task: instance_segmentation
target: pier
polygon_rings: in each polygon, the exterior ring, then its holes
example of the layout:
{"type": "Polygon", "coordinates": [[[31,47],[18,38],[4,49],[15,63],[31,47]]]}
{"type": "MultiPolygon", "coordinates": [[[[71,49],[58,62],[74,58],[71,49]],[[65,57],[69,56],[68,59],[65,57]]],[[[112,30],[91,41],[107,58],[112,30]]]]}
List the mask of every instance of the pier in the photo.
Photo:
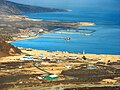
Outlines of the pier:
{"type": "Polygon", "coordinates": [[[40,38],[52,38],[61,39],[65,39],[65,37],[61,37],[51,36],[40,36],[40,38]]]}
{"type": "Polygon", "coordinates": [[[52,31],[52,33],[63,34],[81,34],[86,36],[90,36],[92,33],[96,32],[96,30],[88,29],[65,29],[57,28],[59,29],[54,29],[56,30],[52,31]]]}

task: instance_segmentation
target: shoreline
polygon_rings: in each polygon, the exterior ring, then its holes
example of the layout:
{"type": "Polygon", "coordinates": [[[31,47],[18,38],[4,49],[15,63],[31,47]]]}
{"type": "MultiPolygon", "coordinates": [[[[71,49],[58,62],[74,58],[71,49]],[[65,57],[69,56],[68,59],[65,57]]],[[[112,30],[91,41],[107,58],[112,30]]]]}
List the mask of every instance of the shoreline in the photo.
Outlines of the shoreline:
{"type": "MultiPolygon", "coordinates": [[[[77,24],[78,26],[81,25],[81,26],[94,26],[96,24],[91,22],[68,22],[68,23],[66,23],[66,26],[67,24],[74,25],[77,24]]],[[[29,38],[18,38],[15,41],[18,41],[18,40],[27,40],[27,39],[34,39],[34,38],[38,38],[38,37],[29,37],[29,38]]],[[[24,17],[25,18],[25,20],[28,20],[28,21],[34,21],[36,20],[39,21],[39,19],[32,19],[32,18],[29,18],[27,17],[26,16],[24,17]]],[[[119,54],[109,54],[109,53],[108,54],[103,54],[103,55],[119,55],[119,54]]],[[[19,18],[22,17],[22,15],[21,16],[18,16],[18,15],[14,15],[16,18],[19,18]]],[[[8,43],[14,42],[14,41],[7,41],[8,43]]],[[[42,20],[42,21],[47,21],[47,20],[42,20]]],[[[61,23],[65,24],[64,22],[61,23]]],[[[56,21],[56,22],[59,22],[59,21],[56,21]]],[[[98,53],[97,55],[99,55],[98,53]]],[[[48,32],[48,33],[50,33],[48,32]]],[[[12,17],[12,16],[11,16],[12,17]]],[[[41,20],[40,20],[41,21],[41,20]]],[[[51,21],[52,22],[52,21],[51,21]]],[[[49,22],[50,23],[50,22],[49,22]]],[[[44,33],[43,33],[44,34],[44,33]]],[[[40,37],[40,36],[39,36],[40,37]]],[[[73,52],[74,53],[74,52],[73,52]]],[[[91,53],[90,53],[91,54],[91,53]]],[[[101,55],[101,54],[100,55],[101,55]]]]}
{"type": "MultiPolygon", "coordinates": [[[[35,37],[23,38],[17,39],[14,41],[6,41],[9,43],[23,40],[27,40],[32,39],[41,38],[41,36],[37,36],[35,37]]],[[[85,53],[86,56],[87,54],[90,55],[114,55],[119,56],[120,54],[105,54],[99,53],[101,54],[91,53],[85,53]]],[[[48,50],[36,49],[31,48],[27,47],[29,48],[19,47],[18,48],[30,49],[35,50],[44,51],[55,52],[55,49],[54,51],[48,50]]],[[[83,51],[79,52],[74,53],[76,52],[63,51],[59,51],[62,52],[66,52],[76,54],[83,54],[81,52],[83,51]]],[[[43,34],[45,34],[44,32],[43,34]]],[[[16,45],[15,47],[17,47],[16,45]]],[[[57,51],[57,50],[56,49],[56,51],[57,51]]]]}
{"type": "Polygon", "coordinates": [[[75,56],[80,57],[85,56],[90,59],[96,59],[94,60],[99,59],[104,59],[101,61],[106,62],[109,60],[113,61],[113,62],[117,60],[120,60],[120,55],[116,55],[104,54],[89,54],[85,53],[87,54],[77,53],[68,52],[56,51],[42,50],[40,50],[29,48],[18,47],[18,50],[19,48],[22,52],[22,54],[20,55],[13,55],[15,56],[11,55],[13,56],[1,57],[0,60],[1,58],[0,62],[4,62],[4,59],[6,59],[5,63],[6,62],[8,62],[12,60],[9,59],[14,59],[12,61],[15,61],[19,58],[25,56],[25,54],[31,55],[35,57],[37,57],[41,54],[45,55],[45,56],[49,57],[49,55],[56,54],[60,54],[58,55],[62,57],[64,55],[71,56],[75,56]]]}
{"type": "MultiPolygon", "coordinates": [[[[106,67],[109,59],[112,62],[117,62],[117,60],[120,60],[120,55],[116,55],[96,54],[80,54],[67,52],[63,52],[59,51],[59,52],[43,50],[36,50],[36,49],[17,47],[22,51],[22,55],[10,56],[0,58],[0,63],[3,67],[4,63],[5,63],[12,66],[10,67],[13,67],[13,69],[5,68],[2,71],[1,69],[0,77],[3,81],[4,78],[10,77],[8,78],[13,78],[13,77],[18,79],[17,81],[12,80],[8,79],[12,82],[7,82],[7,80],[5,80],[8,84],[12,85],[16,85],[11,87],[8,86],[9,90],[15,89],[16,90],[18,89],[16,88],[22,89],[20,90],[27,89],[25,90],[33,89],[37,90],[37,88],[47,89],[54,90],[53,88],[60,88],[61,86],[65,88],[63,89],[69,89],[67,90],[74,88],[92,88],[92,87],[88,87],[88,85],[94,86],[93,87],[93,88],[97,88],[102,87],[109,87],[110,89],[111,85],[113,87],[120,85],[116,83],[116,82],[120,80],[118,76],[118,79],[112,78],[114,79],[103,79],[102,81],[96,82],[87,82],[87,85],[85,82],[85,84],[81,82],[75,82],[67,81],[65,76],[61,76],[61,72],[65,70],[69,70],[72,68],[67,68],[67,64],[69,67],[69,65],[73,67],[76,70],[74,67],[80,67],[80,65],[84,64],[89,63],[89,65],[95,65],[98,61],[100,58],[100,62],[104,62],[106,67]],[[38,78],[35,77],[39,77],[40,75],[44,75],[48,74],[42,71],[41,71],[33,66],[33,61],[20,60],[20,58],[25,57],[23,56],[30,55],[34,58],[38,58],[41,55],[45,55],[46,59],[54,55],[55,55],[55,60],[53,58],[53,62],[55,61],[56,60],[62,60],[62,62],[58,62],[54,63],[49,63],[44,61],[38,60],[34,62],[38,62],[37,64],[41,63],[41,68],[51,73],[59,76],[59,79],[54,82],[50,81],[51,82],[47,81],[46,82],[38,79],[38,78]],[[70,60],[71,62],[69,62],[69,60],[67,58],[71,57],[69,56],[78,57],[78,59],[72,60],[70,60]],[[82,60],[83,55],[84,56],[88,58],[88,60],[82,60]],[[23,79],[22,78],[25,78],[25,75],[29,75],[27,76],[32,78],[26,78],[25,80],[23,79]],[[21,76],[21,79],[17,78],[20,76],[21,76]],[[68,82],[61,82],[65,80],[68,82]],[[78,61],[76,62],[73,61],[78,61]],[[44,62],[42,63],[40,62],[44,62]],[[17,64],[18,62],[18,66],[17,64]],[[25,82],[25,86],[24,84],[25,82]],[[63,84],[65,85],[62,85],[63,84]]],[[[4,81],[0,86],[5,87],[5,89],[7,85],[5,86],[4,81]]],[[[25,38],[21,40],[23,40],[30,39],[34,39],[32,38],[25,38]]],[[[36,38],[38,38],[37,36],[36,38]]]]}
{"type": "MultiPolygon", "coordinates": [[[[15,41],[7,41],[8,43],[11,43],[11,42],[21,41],[22,40],[36,39],[36,38],[41,38],[41,36],[29,37],[29,38],[21,38],[19,39],[17,38],[15,41]]],[[[116,56],[119,56],[120,54],[102,54],[101,52],[100,54],[96,54],[96,53],[85,53],[85,55],[89,54],[89,55],[116,55],[116,56]]],[[[55,51],[51,51],[51,50],[33,49],[33,48],[30,48],[30,49],[32,49],[32,50],[40,50],[40,51],[50,51],[50,52],[55,52],[55,51]]],[[[66,52],[68,52],[68,53],[73,53],[73,54],[83,54],[79,52],[76,52],[76,53],[75,52],[69,52],[69,51],[66,51],[66,52]]],[[[18,47],[19,48],[29,49],[29,47],[28,48],[24,48],[24,47],[18,47]]],[[[65,51],[60,51],[60,52],[65,52],[65,51]]],[[[45,33],[43,33],[44,35],[45,33]]],[[[17,47],[17,46],[16,46],[17,47]]],[[[57,51],[57,50],[56,51],[57,51]]],[[[81,52],[82,52],[82,51],[81,52]]]]}
{"type": "Polygon", "coordinates": [[[9,43],[17,41],[26,40],[38,38],[41,36],[36,36],[34,37],[22,38],[18,38],[12,41],[7,41],[5,42],[9,43]]]}

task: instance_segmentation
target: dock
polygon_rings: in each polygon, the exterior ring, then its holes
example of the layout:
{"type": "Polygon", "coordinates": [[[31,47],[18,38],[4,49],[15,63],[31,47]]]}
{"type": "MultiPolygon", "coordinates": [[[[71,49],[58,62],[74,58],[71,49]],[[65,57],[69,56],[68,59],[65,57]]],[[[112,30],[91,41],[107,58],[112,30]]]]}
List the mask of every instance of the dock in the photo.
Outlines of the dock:
{"type": "Polygon", "coordinates": [[[65,39],[67,37],[62,37],[50,36],[40,36],[40,38],[52,38],[61,39],[65,39]]]}

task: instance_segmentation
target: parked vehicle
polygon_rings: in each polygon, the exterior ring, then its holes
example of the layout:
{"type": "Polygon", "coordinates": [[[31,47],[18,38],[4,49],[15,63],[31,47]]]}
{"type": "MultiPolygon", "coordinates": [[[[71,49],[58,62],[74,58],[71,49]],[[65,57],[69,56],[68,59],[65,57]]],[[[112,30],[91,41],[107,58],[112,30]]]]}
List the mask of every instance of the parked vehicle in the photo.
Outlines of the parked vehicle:
{"type": "Polygon", "coordinates": [[[25,56],[21,58],[19,59],[21,60],[33,60],[33,57],[31,56],[25,56]]]}

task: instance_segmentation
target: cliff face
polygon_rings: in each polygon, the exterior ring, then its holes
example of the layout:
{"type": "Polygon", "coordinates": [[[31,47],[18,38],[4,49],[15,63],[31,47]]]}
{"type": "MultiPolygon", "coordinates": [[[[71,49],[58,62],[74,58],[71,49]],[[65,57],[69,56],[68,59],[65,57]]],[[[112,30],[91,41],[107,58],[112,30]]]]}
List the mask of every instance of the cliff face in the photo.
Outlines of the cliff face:
{"type": "Polygon", "coordinates": [[[10,1],[4,0],[0,0],[0,14],[8,15],[9,13],[9,15],[16,14],[29,13],[43,12],[62,12],[66,11],[66,10],[51,8],[50,8],[35,6],[27,5],[15,3],[10,1]]]}
{"type": "Polygon", "coordinates": [[[0,57],[5,56],[12,55],[21,54],[21,51],[16,47],[15,47],[12,45],[8,43],[3,40],[0,40],[0,57]]]}

